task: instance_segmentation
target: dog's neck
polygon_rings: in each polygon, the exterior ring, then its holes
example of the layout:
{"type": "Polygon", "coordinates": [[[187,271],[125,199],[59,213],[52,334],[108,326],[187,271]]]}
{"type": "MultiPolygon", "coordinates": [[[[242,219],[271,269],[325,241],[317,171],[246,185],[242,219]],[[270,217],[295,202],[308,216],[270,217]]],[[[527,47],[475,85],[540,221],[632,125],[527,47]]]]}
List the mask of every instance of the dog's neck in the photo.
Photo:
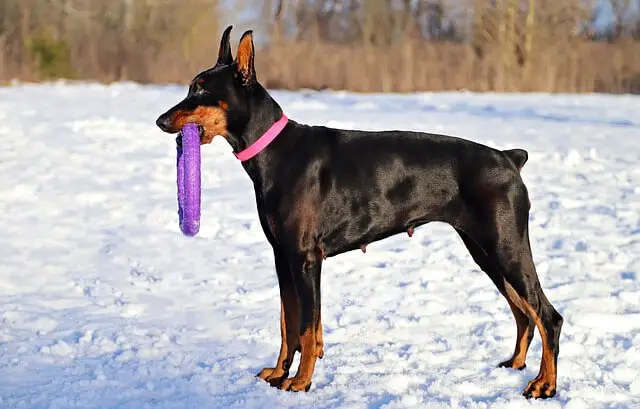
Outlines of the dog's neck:
{"type": "MultiPolygon", "coordinates": [[[[227,139],[236,154],[250,146],[255,142],[277,121],[282,117],[283,111],[279,105],[259,83],[255,83],[252,92],[253,96],[250,100],[247,110],[247,116],[242,118],[231,118],[227,127],[227,139]]],[[[265,175],[264,168],[268,160],[269,153],[264,151],[259,153],[256,157],[241,163],[254,184],[258,189],[263,190],[265,175]]]]}
{"type": "Polygon", "coordinates": [[[232,113],[229,114],[227,129],[227,140],[234,150],[237,153],[247,148],[262,136],[274,123],[280,119],[283,113],[282,109],[277,103],[259,83],[253,84],[252,97],[247,104],[247,112],[237,116],[232,113]]]}

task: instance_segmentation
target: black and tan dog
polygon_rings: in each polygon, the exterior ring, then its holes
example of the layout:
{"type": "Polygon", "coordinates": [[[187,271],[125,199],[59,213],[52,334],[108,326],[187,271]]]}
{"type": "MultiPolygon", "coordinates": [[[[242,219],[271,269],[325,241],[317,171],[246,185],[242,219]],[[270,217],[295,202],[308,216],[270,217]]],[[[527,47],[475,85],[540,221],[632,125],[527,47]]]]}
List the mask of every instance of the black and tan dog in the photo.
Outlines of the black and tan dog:
{"type": "Polygon", "coordinates": [[[257,376],[284,390],[305,391],[310,388],[316,360],[323,357],[320,288],[321,266],[325,258],[356,249],[365,249],[366,244],[403,232],[413,233],[414,227],[434,221],[447,222],[457,231],[475,261],[488,275],[507,300],[516,320],[517,338],[513,357],[499,365],[522,370],[536,326],[542,338],[542,360],[538,376],[525,387],[524,396],[548,399],[555,394],[560,332],[563,320],[543,293],[534,265],[528,235],[529,198],[519,171],[528,158],[524,150],[499,151],[467,140],[441,135],[399,131],[370,132],[303,125],[286,119],[280,107],[256,79],[252,31],[243,33],[234,61],[230,49],[230,27],[224,31],[216,66],[197,75],[190,85],[187,97],[157,119],[157,124],[164,132],[177,133],[187,122],[200,125],[202,143],[208,143],[217,135],[223,135],[231,145],[253,183],[261,226],[273,249],[281,299],[281,348],[275,367],[263,369],[257,376]],[[289,378],[289,370],[296,350],[302,354],[296,375],[289,378]]]}

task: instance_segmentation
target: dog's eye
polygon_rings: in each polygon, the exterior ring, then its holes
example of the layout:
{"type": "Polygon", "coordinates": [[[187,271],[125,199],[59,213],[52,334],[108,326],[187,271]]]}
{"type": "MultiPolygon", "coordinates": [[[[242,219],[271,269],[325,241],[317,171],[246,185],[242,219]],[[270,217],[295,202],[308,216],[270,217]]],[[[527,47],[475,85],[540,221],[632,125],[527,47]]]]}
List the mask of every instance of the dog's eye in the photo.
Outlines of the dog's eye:
{"type": "Polygon", "coordinates": [[[203,85],[204,85],[204,81],[201,80],[196,82],[196,93],[198,94],[202,94],[206,92],[206,90],[203,85]]]}
{"type": "Polygon", "coordinates": [[[204,87],[204,80],[200,79],[198,80],[193,82],[191,86],[191,92],[196,95],[201,95],[206,93],[207,91],[204,87]]]}

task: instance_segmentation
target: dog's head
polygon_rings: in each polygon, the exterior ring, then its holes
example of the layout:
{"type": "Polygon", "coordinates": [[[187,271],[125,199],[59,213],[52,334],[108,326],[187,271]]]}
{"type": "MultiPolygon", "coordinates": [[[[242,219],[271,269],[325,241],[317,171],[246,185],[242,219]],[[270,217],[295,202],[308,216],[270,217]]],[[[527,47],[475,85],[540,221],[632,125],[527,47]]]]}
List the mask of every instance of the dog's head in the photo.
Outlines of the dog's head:
{"type": "Polygon", "coordinates": [[[156,124],[163,131],[169,133],[178,133],[186,123],[194,123],[200,126],[201,133],[201,144],[210,143],[216,135],[226,136],[229,121],[236,120],[241,120],[247,116],[247,100],[250,96],[252,87],[256,82],[256,77],[254,65],[254,49],[252,31],[247,31],[241,36],[235,61],[232,56],[229,38],[232,26],[229,26],[224,32],[221,39],[217,62],[213,67],[200,73],[191,81],[187,96],[180,102],[158,117],[156,124]]]}

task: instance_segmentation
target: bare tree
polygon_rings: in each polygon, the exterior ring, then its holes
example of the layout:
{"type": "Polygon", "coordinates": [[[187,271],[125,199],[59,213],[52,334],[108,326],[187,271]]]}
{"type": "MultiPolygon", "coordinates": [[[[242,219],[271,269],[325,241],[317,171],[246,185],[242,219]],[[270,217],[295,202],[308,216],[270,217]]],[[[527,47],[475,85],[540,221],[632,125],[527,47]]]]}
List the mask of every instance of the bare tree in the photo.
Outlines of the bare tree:
{"type": "Polygon", "coordinates": [[[613,16],[613,20],[612,28],[610,31],[610,41],[616,41],[623,36],[626,21],[625,20],[626,16],[629,15],[630,7],[631,3],[630,0],[609,0],[609,2],[613,16]]]}

